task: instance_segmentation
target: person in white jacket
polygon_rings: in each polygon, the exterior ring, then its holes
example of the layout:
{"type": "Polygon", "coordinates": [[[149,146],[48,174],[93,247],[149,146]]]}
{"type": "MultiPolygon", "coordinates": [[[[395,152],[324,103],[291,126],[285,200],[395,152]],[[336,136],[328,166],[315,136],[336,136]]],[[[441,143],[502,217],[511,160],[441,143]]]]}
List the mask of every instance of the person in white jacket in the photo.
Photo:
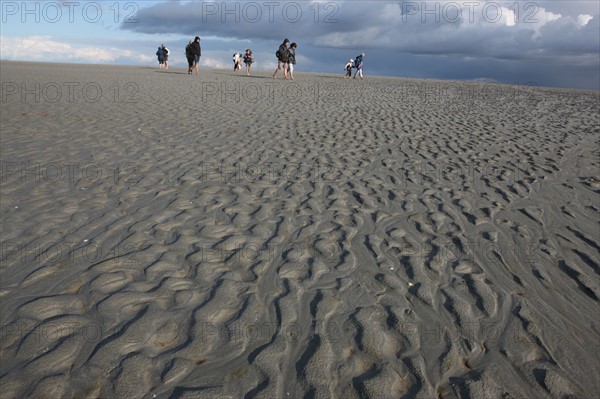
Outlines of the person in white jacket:
{"type": "Polygon", "coordinates": [[[351,78],[352,76],[352,70],[354,66],[354,60],[352,59],[350,59],[344,68],[346,72],[344,78],[351,78]]]}
{"type": "Polygon", "coordinates": [[[235,72],[240,71],[241,71],[242,60],[242,56],[241,54],[236,52],[233,56],[234,70],[235,72]]]}
{"type": "Polygon", "coordinates": [[[163,43],[161,46],[163,53],[164,62],[165,68],[163,69],[168,69],[168,59],[170,52],[170,51],[168,48],[167,49],[163,43]]]}

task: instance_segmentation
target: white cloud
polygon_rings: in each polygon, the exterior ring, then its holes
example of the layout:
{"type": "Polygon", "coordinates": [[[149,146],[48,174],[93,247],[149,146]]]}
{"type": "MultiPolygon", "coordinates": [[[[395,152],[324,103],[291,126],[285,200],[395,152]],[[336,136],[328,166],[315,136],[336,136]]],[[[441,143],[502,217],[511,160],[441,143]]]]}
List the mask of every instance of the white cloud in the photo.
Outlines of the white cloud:
{"type": "Polygon", "coordinates": [[[530,25],[534,32],[533,39],[538,39],[541,35],[540,31],[543,26],[551,22],[556,21],[562,18],[562,14],[557,14],[547,11],[543,8],[540,8],[540,12],[536,13],[535,18],[536,22],[530,25]]]}
{"type": "Polygon", "coordinates": [[[506,8],[502,8],[503,13],[505,20],[506,27],[507,26],[515,26],[518,20],[514,11],[506,8]]]}
{"type": "Polygon", "coordinates": [[[49,36],[34,36],[20,37],[0,36],[0,58],[7,60],[57,61],[60,62],[71,61],[87,63],[112,63],[118,60],[123,61],[131,60],[134,63],[145,63],[153,61],[153,57],[145,55],[134,54],[134,52],[114,47],[108,47],[104,48],[91,46],[76,45],[56,40],[49,36]]]}
{"type": "Polygon", "coordinates": [[[153,62],[155,57],[146,55],[138,55],[136,58],[139,62],[144,63],[149,63],[153,62]]]}
{"type": "Polygon", "coordinates": [[[588,24],[593,18],[593,16],[585,14],[579,14],[577,18],[577,23],[579,27],[582,27],[588,24]]]}
{"type": "Polygon", "coordinates": [[[201,65],[210,68],[224,69],[229,67],[230,65],[228,62],[227,64],[220,59],[207,57],[202,57],[201,60],[201,65]]]}

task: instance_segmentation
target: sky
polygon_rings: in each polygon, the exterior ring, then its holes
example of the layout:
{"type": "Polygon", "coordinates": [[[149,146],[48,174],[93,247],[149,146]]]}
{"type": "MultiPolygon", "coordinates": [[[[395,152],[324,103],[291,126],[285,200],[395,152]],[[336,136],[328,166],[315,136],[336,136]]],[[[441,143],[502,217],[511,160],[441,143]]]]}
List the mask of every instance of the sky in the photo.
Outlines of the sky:
{"type": "Polygon", "coordinates": [[[10,60],[157,66],[155,51],[162,42],[171,50],[170,66],[186,67],[184,47],[195,35],[202,38],[201,68],[231,68],[233,53],[252,49],[257,63],[252,68],[274,70],[276,66],[275,52],[285,37],[298,44],[296,72],[342,73],[345,62],[365,52],[364,75],[375,75],[506,83],[510,84],[588,89],[600,89],[600,1],[489,1],[483,0],[445,1],[321,1],[303,0],[227,1],[9,1],[1,0],[0,59],[10,60]]]}

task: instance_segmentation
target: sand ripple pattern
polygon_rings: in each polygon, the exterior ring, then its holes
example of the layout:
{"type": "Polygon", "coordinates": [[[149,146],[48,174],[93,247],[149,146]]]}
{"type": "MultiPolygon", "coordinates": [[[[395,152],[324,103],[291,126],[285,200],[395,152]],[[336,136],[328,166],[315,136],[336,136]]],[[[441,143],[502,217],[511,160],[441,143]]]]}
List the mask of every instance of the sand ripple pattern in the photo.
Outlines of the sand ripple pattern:
{"type": "Polygon", "coordinates": [[[2,104],[2,225],[0,379],[0,397],[223,398],[526,398],[599,397],[599,354],[600,188],[598,92],[493,85],[482,95],[480,84],[376,78],[350,82],[334,76],[297,74],[297,82],[272,81],[265,72],[249,78],[223,71],[204,71],[199,79],[176,69],[167,73],[141,68],[2,63],[2,82],[96,82],[106,90],[99,102],[35,101],[12,96],[2,104]],[[134,102],[114,101],[114,83],[138,85],[134,102]],[[269,88],[257,101],[243,96],[258,87],[269,88]]]}

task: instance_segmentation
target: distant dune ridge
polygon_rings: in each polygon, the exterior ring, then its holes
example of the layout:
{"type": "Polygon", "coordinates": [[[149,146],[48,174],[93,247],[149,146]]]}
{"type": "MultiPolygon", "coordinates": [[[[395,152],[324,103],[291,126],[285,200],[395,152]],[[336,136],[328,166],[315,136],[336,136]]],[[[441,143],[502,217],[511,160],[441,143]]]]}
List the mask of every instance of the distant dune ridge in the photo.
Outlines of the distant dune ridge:
{"type": "Polygon", "coordinates": [[[1,62],[1,137],[0,398],[109,398],[595,398],[599,396],[600,184],[598,92],[490,84],[369,77],[350,81],[334,75],[296,73],[296,81],[273,80],[268,70],[249,77],[222,70],[201,70],[199,78],[177,68],[164,71],[150,68],[1,62]]]}

